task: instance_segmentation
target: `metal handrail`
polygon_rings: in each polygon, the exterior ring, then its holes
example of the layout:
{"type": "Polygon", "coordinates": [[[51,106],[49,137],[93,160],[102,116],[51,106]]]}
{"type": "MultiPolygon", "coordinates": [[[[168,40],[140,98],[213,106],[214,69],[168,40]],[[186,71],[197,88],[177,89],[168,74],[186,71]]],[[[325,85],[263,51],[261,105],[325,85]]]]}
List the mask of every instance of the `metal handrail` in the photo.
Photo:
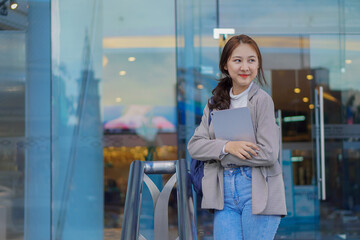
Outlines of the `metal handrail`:
{"type": "Polygon", "coordinates": [[[130,168],[127,192],[122,227],[121,240],[132,240],[145,239],[139,232],[141,203],[143,180],[147,185],[151,193],[154,202],[155,216],[154,232],[157,240],[168,239],[168,231],[163,231],[168,229],[167,222],[167,207],[163,206],[164,202],[168,204],[168,198],[175,181],[176,176],[177,188],[178,214],[178,231],[179,235],[178,239],[187,240],[192,240],[197,239],[197,234],[194,213],[192,190],[190,178],[187,169],[186,159],[170,161],[139,161],[137,160],[132,163],[130,168]],[[168,174],[174,173],[161,193],[146,174],[168,174]]]}

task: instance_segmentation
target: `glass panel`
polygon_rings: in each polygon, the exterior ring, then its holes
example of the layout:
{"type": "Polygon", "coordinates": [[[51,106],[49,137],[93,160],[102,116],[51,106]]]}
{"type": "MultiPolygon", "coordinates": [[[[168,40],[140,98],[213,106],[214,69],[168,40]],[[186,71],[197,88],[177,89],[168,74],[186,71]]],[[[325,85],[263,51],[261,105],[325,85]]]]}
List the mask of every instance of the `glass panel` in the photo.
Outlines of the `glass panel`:
{"type": "Polygon", "coordinates": [[[178,84],[177,89],[179,129],[182,133],[179,137],[179,157],[182,158],[186,157],[189,161],[191,157],[187,154],[186,145],[193,134],[195,128],[200,122],[203,110],[211,94],[211,92],[218,82],[216,80],[219,76],[218,62],[219,56],[219,40],[213,38],[213,28],[217,28],[216,2],[206,1],[196,1],[190,4],[185,1],[177,1],[177,10],[178,14],[177,19],[177,63],[178,73],[177,71],[178,84]],[[186,9],[188,8],[195,8],[194,15],[186,9]],[[196,24],[191,24],[192,20],[196,24]]]}
{"type": "Polygon", "coordinates": [[[52,33],[52,117],[52,194],[52,233],[53,239],[103,239],[103,157],[100,100],[100,86],[102,75],[102,0],[90,0],[71,1],[65,0],[63,1],[52,1],[51,7],[52,15],[51,23],[52,33]]]}
{"type": "MultiPolygon", "coordinates": [[[[131,162],[135,160],[150,161],[157,160],[177,160],[176,79],[175,18],[174,20],[175,2],[164,0],[154,2],[142,0],[124,1],[111,0],[103,2],[104,11],[103,22],[103,65],[102,99],[101,104],[104,139],[104,215],[105,239],[113,239],[112,236],[119,236],[123,219],[124,204],[126,195],[129,169],[131,162]]],[[[153,239],[154,218],[153,213],[153,202],[148,189],[144,185],[140,225],[140,233],[147,239],[153,239]]],[[[170,236],[177,237],[177,218],[176,197],[172,196],[169,209],[170,236]]],[[[160,190],[168,176],[152,175],[151,177],[160,190]]]]}
{"type": "MultiPolygon", "coordinates": [[[[313,91],[312,81],[308,78],[313,74],[310,68],[309,39],[307,35],[269,35],[261,36],[254,37],[261,47],[264,61],[264,67],[270,74],[271,90],[270,92],[274,101],[276,110],[281,110],[282,120],[282,136],[283,146],[282,153],[283,173],[285,182],[286,200],[288,213],[287,217],[282,220],[278,233],[279,238],[288,238],[289,234],[299,230],[292,229],[301,222],[302,226],[311,232],[310,236],[313,237],[314,224],[317,220],[319,213],[317,198],[316,178],[314,166],[315,162],[312,139],[313,91]]],[[[303,228],[299,232],[304,232],[303,228]]]]}
{"type": "Polygon", "coordinates": [[[28,7],[28,16],[29,24],[26,33],[26,62],[25,113],[25,134],[26,138],[25,165],[25,190],[24,239],[51,239],[51,51],[50,1],[30,1],[28,7]]]}
{"type": "Polygon", "coordinates": [[[17,6],[12,10],[10,1],[1,1],[0,6],[0,40],[1,44],[0,53],[0,168],[0,239],[50,239],[50,233],[50,114],[50,50],[49,5],[45,0],[41,4],[25,1],[17,1],[17,6]]]}
{"type": "Polygon", "coordinates": [[[311,62],[318,68],[322,68],[326,73],[317,85],[324,85],[324,110],[325,132],[326,200],[321,203],[322,232],[330,232],[334,235],[341,235],[345,237],[360,238],[360,229],[354,226],[359,226],[360,222],[360,213],[359,208],[360,204],[358,187],[360,183],[359,179],[355,173],[359,171],[360,167],[356,160],[360,153],[359,135],[360,123],[359,115],[360,105],[360,85],[357,76],[359,73],[360,60],[358,56],[360,50],[358,46],[360,41],[360,35],[345,35],[335,36],[327,35],[319,36],[315,35],[311,37],[311,62]]]}
{"type": "MultiPolygon", "coordinates": [[[[190,157],[186,147],[188,142],[192,136],[196,127],[200,122],[204,108],[213,90],[217,83],[216,79],[219,77],[218,61],[219,57],[219,40],[213,38],[213,29],[218,27],[217,1],[193,1],[181,0],[176,2],[177,6],[177,80],[177,96],[178,104],[177,109],[179,129],[178,142],[178,154],[179,158],[186,158],[190,163],[190,157]]],[[[212,236],[213,215],[206,210],[201,210],[200,201],[197,199],[197,227],[199,239],[205,239],[212,236]]]]}
{"type": "Polygon", "coordinates": [[[25,188],[24,184],[25,164],[25,96],[26,74],[25,43],[25,33],[16,31],[0,31],[0,42],[4,47],[0,48],[0,239],[22,239],[24,234],[24,200],[25,188]]]}

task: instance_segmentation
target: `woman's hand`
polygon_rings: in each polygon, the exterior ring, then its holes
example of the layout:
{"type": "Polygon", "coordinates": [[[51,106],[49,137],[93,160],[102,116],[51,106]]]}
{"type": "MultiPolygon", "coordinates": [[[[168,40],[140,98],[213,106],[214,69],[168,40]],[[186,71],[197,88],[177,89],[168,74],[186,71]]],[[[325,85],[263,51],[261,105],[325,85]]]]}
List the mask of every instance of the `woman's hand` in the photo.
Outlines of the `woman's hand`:
{"type": "Polygon", "coordinates": [[[257,151],[260,149],[256,146],[257,145],[250,142],[244,141],[230,141],[225,144],[225,152],[234,155],[239,158],[244,160],[253,158],[250,156],[252,155],[257,156],[257,151]]]}

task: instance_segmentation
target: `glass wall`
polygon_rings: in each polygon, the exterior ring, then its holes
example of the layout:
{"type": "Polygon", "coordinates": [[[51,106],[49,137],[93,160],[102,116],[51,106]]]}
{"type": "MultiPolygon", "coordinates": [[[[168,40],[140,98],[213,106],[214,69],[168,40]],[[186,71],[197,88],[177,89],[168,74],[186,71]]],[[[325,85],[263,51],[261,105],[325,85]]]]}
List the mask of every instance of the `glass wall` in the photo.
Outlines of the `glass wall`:
{"type": "MultiPolygon", "coordinates": [[[[141,0],[129,1],[119,1],[111,0],[103,2],[104,13],[103,20],[103,79],[101,87],[102,99],[101,104],[104,141],[104,215],[105,239],[112,239],[120,234],[126,194],[129,168],[132,161],[137,160],[149,161],[170,160],[177,160],[176,82],[175,13],[174,1],[163,0],[154,2],[141,0]]],[[[140,233],[147,239],[153,239],[153,231],[154,225],[153,218],[154,210],[153,203],[150,193],[144,184],[140,233]]],[[[169,210],[170,218],[170,234],[177,237],[176,195],[173,191],[169,210]]],[[[150,177],[160,190],[170,176],[155,175],[150,177]]]]}
{"type": "Polygon", "coordinates": [[[76,3],[63,1],[17,1],[18,6],[11,9],[10,1],[0,2],[1,49],[0,108],[1,134],[0,167],[0,239],[76,239],[83,237],[90,239],[101,239],[103,235],[103,176],[102,131],[100,119],[100,102],[98,86],[102,68],[101,63],[102,57],[101,34],[101,8],[100,1],[85,1],[76,3]],[[83,15],[79,16],[78,8],[83,8],[83,15]]]}
{"type": "MultiPolygon", "coordinates": [[[[158,2],[156,6],[143,0],[129,3],[115,1],[35,1],[18,1],[18,9],[10,10],[10,1],[0,3],[1,13],[0,19],[2,47],[1,52],[1,120],[0,205],[0,239],[79,239],[110,239],[120,234],[129,167],[132,160],[177,160],[176,74],[174,2],[158,2]],[[135,16],[134,12],[141,13],[141,17],[135,16]]],[[[151,215],[153,210],[151,196],[144,191],[142,226],[144,236],[151,237],[151,215]]],[[[171,216],[172,235],[176,234],[176,203],[172,200],[171,216]]],[[[154,176],[153,181],[160,187],[168,177],[154,176]]]]}
{"type": "Polygon", "coordinates": [[[25,102],[26,76],[26,54],[25,50],[26,36],[24,32],[20,30],[16,31],[0,30],[0,41],[5,47],[1,47],[0,62],[0,138],[0,227],[0,239],[5,239],[6,235],[10,239],[14,239],[19,236],[23,236],[24,230],[24,207],[25,183],[24,179],[25,175],[25,102]]]}
{"type": "Polygon", "coordinates": [[[1,123],[0,166],[0,239],[21,239],[25,238],[48,239],[50,235],[50,123],[50,84],[49,80],[50,72],[50,32],[49,3],[18,1],[18,5],[11,8],[10,2],[2,1],[0,15],[1,60],[0,95],[0,119],[1,123]],[[35,93],[35,89],[41,91],[43,95],[35,93]],[[29,7],[35,10],[29,12],[29,7]],[[35,51],[36,47],[42,51],[35,51]]]}
{"type": "Polygon", "coordinates": [[[53,239],[101,239],[103,235],[103,171],[103,160],[101,117],[100,103],[101,99],[102,59],[102,0],[84,1],[51,1],[51,21],[52,93],[51,113],[52,155],[52,235],[53,239]]]}
{"type": "MultiPolygon", "coordinates": [[[[248,34],[258,42],[263,55],[265,75],[270,85],[265,89],[274,99],[276,111],[282,113],[282,160],[287,198],[288,216],[282,220],[278,235],[278,239],[320,239],[330,237],[359,237],[359,229],[354,227],[360,220],[357,187],[359,180],[353,172],[359,170],[355,159],[358,153],[358,89],[360,83],[357,79],[359,66],[357,61],[360,30],[359,21],[360,4],[356,1],[326,1],[325,6],[323,1],[273,1],[239,1],[227,0],[207,2],[189,1],[177,1],[178,62],[178,77],[179,101],[179,120],[179,127],[184,125],[185,135],[182,141],[186,144],[198,123],[204,107],[217,79],[219,52],[228,35],[221,35],[218,40],[213,39],[214,28],[233,28],[236,34],[248,34]],[[325,157],[325,177],[320,177],[318,171],[323,165],[317,161],[319,151],[316,143],[318,128],[314,117],[318,107],[315,103],[315,93],[321,86],[324,90],[324,95],[325,157]],[[326,198],[322,200],[318,199],[322,191],[322,181],[325,181],[326,198]],[[207,66],[201,65],[207,61],[207,66]]],[[[199,236],[211,236],[211,215],[207,216],[206,213],[198,212],[199,236]],[[205,214],[207,221],[200,218],[205,214]]]]}

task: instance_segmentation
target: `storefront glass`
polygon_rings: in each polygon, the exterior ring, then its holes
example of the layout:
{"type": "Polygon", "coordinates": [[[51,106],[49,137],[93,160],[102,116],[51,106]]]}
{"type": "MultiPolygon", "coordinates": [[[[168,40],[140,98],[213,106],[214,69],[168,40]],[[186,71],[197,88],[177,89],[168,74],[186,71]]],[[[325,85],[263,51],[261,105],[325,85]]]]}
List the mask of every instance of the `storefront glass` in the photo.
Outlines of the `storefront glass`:
{"type": "MultiPolygon", "coordinates": [[[[244,33],[253,37],[258,43],[263,54],[265,75],[270,84],[266,89],[273,97],[277,114],[281,113],[282,137],[282,160],[287,198],[288,216],[282,220],[278,235],[278,239],[311,239],[318,238],[359,236],[359,229],[353,227],[359,223],[358,199],[359,195],[356,191],[359,182],[354,171],[360,170],[356,163],[358,135],[357,128],[358,88],[360,84],[356,77],[357,73],[358,37],[360,30],[357,25],[359,5],[356,1],[326,1],[326,7],[322,1],[301,2],[293,1],[267,1],[245,2],[226,0],[202,3],[193,2],[193,9],[211,9],[216,21],[201,21],[200,15],[190,14],[199,25],[194,25],[190,31],[184,13],[191,3],[187,1],[179,1],[178,32],[184,32],[183,39],[188,39],[188,47],[178,44],[179,63],[193,61],[193,65],[178,74],[178,83],[184,82],[181,87],[188,90],[184,94],[184,110],[179,112],[184,119],[183,123],[190,138],[199,120],[212,88],[196,89],[198,82],[212,83],[208,79],[216,79],[218,71],[216,67],[224,39],[228,39],[231,35],[220,35],[218,40],[214,40],[213,29],[231,28],[236,34],[244,33]],[[317,145],[317,133],[320,128],[317,124],[315,114],[318,110],[324,113],[325,143],[325,175],[319,175],[318,171],[322,169],[323,163],[317,161],[321,149],[317,145]],[[215,70],[209,75],[201,73],[202,66],[196,60],[201,59],[212,48],[214,63],[215,70]],[[315,90],[319,91],[320,87],[324,89],[324,109],[319,109],[315,102],[315,90]],[[198,50],[195,39],[213,41],[212,47],[200,45],[198,50]],[[205,98],[201,100],[199,92],[205,98]],[[325,188],[326,196],[322,196],[325,188]],[[196,50],[190,51],[191,46],[196,50]]],[[[211,219],[209,224],[199,221],[199,235],[211,236],[211,219]]],[[[200,218],[206,213],[198,212],[200,218]]]]}
{"type": "MultiPolygon", "coordinates": [[[[176,63],[174,2],[164,0],[153,2],[139,0],[126,2],[112,0],[103,2],[104,11],[103,20],[103,78],[101,90],[102,94],[101,106],[103,119],[104,145],[104,215],[105,239],[114,239],[120,235],[130,165],[133,160],[151,161],[172,160],[177,160],[176,75],[176,63]]],[[[140,225],[140,233],[147,239],[153,239],[154,219],[154,212],[153,201],[146,185],[144,185],[140,225]]],[[[175,190],[171,196],[169,212],[170,216],[170,235],[177,235],[176,195],[175,190]]],[[[160,190],[170,176],[153,175],[149,176],[160,190]]]]}
{"type": "Polygon", "coordinates": [[[52,159],[52,194],[51,198],[52,204],[51,214],[52,220],[52,239],[101,239],[103,235],[103,172],[98,169],[103,169],[103,153],[102,144],[101,111],[100,107],[102,74],[102,1],[97,0],[69,1],[61,1],[51,1],[51,47],[52,79],[51,83],[52,93],[51,111],[52,159]]]}
{"type": "Polygon", "coordinates": [[[2,46],[1,51],[1,88],[0,92],[1,104],[1,133],[0,168],[1,174],[0,189],[0,239],[49,239],[51,228],[50,213],[51,181],[51,161],[50,94],[50,5],[48,1],[18,1],[15,7],[13,2],[2,1],[0,15],[1,29],[0,33],[2,46]]]}
{"type": "Polygon", "coordinates": [[[26,56],[25,51],[26,35],[22,30],[14,31],[2,30],[0,33],[0,41],[5,47],[1,47],[0,62],[1,73],[0,82],[0,141],[0,234],[0,238],[14,239],[17,237],[22,237],[24,232],[24,223],[25,167],[25,102],[26,80],[26,56]]]}

